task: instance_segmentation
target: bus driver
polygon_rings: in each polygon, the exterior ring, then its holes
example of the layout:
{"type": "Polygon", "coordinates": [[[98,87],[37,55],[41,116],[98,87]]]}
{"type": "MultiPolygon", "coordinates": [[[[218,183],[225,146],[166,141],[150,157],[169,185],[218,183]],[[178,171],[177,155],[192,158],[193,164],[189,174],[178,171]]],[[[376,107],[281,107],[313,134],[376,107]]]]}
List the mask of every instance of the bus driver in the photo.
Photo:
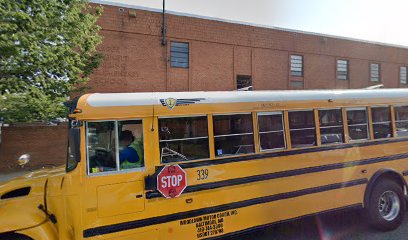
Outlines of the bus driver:
{"type": "Polygon", "coordinates": [[[121,169],[127,169],[134,168],[143,167],[143,152],[141,144],[138,143],[135,139],[132,132],[128,130],[125,130],[120,133],[119,140],[119,144],[121,149],[119,153],[120,165],[121,169]]]}

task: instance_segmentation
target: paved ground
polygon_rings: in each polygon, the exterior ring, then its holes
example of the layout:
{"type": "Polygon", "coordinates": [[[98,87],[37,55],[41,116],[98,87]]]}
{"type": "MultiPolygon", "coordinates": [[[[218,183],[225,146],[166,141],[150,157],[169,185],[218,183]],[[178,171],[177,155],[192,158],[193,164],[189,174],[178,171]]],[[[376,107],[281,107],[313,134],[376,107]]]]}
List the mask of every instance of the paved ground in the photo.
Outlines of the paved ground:
{"type": "MultiPolygon", "coordinates": [[[[288,223],[282,223],[266,229],[235,237],[228,238],[228,240],[311,240],[403,240],[408,239],[408,213],[406,214],[404,223],[397,229],[391,232],[379,232],[371,228],[366,223],[360,211],[348,211],[346,212],[342,212],[329,214],[317,217],[310,217],[288,223]]],[[[18,172],[16,173],[7,173],[9,174],[0,173],[0,182],[5,181],[13,177],[23,174],[25,172],[18,172]]]]}
{"type": "Polygon", "coordinates": [[[380,232],[371,228],[366,223],[361,212],[359,211],[346,211],[348,212],[335,213],[317,217],[311,217],[288,223],[279,224],[261,231],[259,231],[227,239],[230,240],[312,240],[403,240],[408,239],[408,213],[406,214],[404,223],[397,229],[391,232],[380,232]]]}

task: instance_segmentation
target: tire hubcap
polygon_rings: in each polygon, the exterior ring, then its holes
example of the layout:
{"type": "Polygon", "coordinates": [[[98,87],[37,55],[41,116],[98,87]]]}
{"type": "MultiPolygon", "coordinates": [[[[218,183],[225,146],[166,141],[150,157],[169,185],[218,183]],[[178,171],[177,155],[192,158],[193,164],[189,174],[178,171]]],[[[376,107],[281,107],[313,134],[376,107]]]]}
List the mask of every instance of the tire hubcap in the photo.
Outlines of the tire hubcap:
{"type": "Polygon", "coordinates": [[[391,221],[395,219],[398,215],[400,211],[400,201],[398,196],[395,192],[391,191],[387,191],[383,193],[379,199],[378,204],[378,209],[381,216],[387,221],[391,221]]]}

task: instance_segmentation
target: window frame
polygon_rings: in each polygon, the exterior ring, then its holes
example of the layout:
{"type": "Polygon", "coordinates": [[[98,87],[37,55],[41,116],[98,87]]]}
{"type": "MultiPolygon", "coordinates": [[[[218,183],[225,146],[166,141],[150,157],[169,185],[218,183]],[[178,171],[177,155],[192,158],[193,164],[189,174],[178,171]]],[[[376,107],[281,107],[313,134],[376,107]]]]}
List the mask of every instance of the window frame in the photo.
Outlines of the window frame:
{"type": "MultiPolygon", "coordinates": [[[[174,41],[170,41],[169,47],[170,55],[170,67],[175,68],[189,69],[190,67],[190,42],[174,41]],[[173,55],[172,57],[172,53],[183,53],[181,52],[172,51],[172,43],[177,43],[186,44],[187,46],[187,63],[186,61],[187,66],[182,66],[178,65],[179,63],[172,61],[173,55]],[[177,65],[172,65],[175,64],[177,65]]],[[[183,58],[181,57],[175,57],[178,58],[183,58]]],[[[176,47],[175,45],[174,47],[176,47]]]]}
{"type": "Polygon", "coordinates": [[[285,123],[285,115],[283,110],[281,111],[268,111],[256,112],[257,120],[257,127],[259,147],[259,151],[262,152],[268,152],[272,151],[283,150],[288,149],[287,142],[286,132],[285,123]],[[270,115],[281,115],[282,126],[282,130],[269,131],[265,132],[262,132],[258,129],[260,129],[259,122],[259,116],[265,115],[269,116],[270,115]],[[284,147],[282,148],[262,149],[261,146],[261,134],[268,133],[275,133],[277,132],[281,132],[283,133],[284,147]]]}
{"type": "Polygon", "coordinates": [[[169,116],[157,116],[157,126],[159,126],[159,120],[162,119],[184,118],[202,117],[206,117],[207,127],[207,137],[186,138],[181,139],[161,140],[160,139],[160,131],[158,131],[157,136],[159,148],[158,147],[160,159],[160,164],[174,164],[192,162],[198,161],[207,160],[211,159],[211,147],[210,134],[210,130],[208,126],[209,121],[209,116],[206,114],[199,114],[197,115],[189,115],[169,116]],[[199,139],[205,139],[203,138],[207,138],[208,144],[208,158],[203,158],[190,160],[173,162],[169,162],[167,163],[162,161],[161,151],[160,144],[163,141],[167,142],[176,141],[188,140],[199,139]]]}
{"type": "Polygon", "coordinates": [[[398,104],[396,105],[391,105],[393,109],[392,119],[394,123],[395,129],[393,129],[393,131],[394,137],[401,138],[408,138],[408,136],[398,136],[397,125],[398,122],[407,122],[408,124],[408,119],[406,120],[397,120],[396,115],[397,117],[396,108],[401,107],[407,107],[408,109],[408,104],[398,104]]]}
{"type": "Polygon", "coordinates": [[[336,59],[336,79],[342,81],[349,81],[350,79],[350,67],[349,60],[345,59],[336,59]],[[339,61],[343,61],[346,62],[346,78],[344,79],[339,78],[340,75],[339,74],[340,70],[339,72],[339,61]]]}
{"type": "Polygon", "coordinates": [[[394,137],[393,122],[393,115],[391,110],[391,106],[393,105],[372,105],[371,107],[370,105],[371,120],[371,124],[370,122],[372,129],[372,140],[378,140],[385,139],[389,139],[394,137]],[[389,123],[391,128],[390,129],[390,137],[380,138],[375,138],[374,133],[374,124],[380,124],[382,123],[389,123]],[[389,121],[387,122],[374,122],[373,118],[373,114],[372,110],[375,108],[388,108],[389,112],[389,121]]]}
{"type": "Polygon", "coordinates": [[[370,121],[370,113],[368,108],[369,108],[368,106],[365,106],[361,107],[345,107],[346,113],[346,123],[348,131],[348,140],[350,143],[352,142],[367,141],[372,140],[371,137],[371,128],[372,124],[370,121]],[[348,121],[348,117],[347,114],[349,110],[353,111],[354,110],[365,110],[366,114],[366,124],[353,124],[349,125],[348,121]],[[361,139],[357,139],[355,140],[350,138],[350,126],[358,126],[365,125],[366,125],[367,129],[367,138],[361,139]]]}
{"type": "Polygon", "coordinates": [[[407,84],[408,82],[408,66],[400,66],[399,69],[399,83],[402,84],[407,84]],[[405,69],[405,79],[402,78],[402,71],[400,70],[405,69]]]}
{"type": "Polygon", "coordinates": [[[370,76],[369,74],[370,78],[370,82],[374,82],[379,83],[381,82],[381,65],[380,63],[372,62],[371,64],[370,62],[369,70],[370,76]],[[373,80],[373,76],[372,73],[373,69],[372,67],[373,65],[377,65],[378,67],[378,74],[377,78],[378,78],[377,80],[373,80]]]}
{"type": "MultiPolygon", "coordinates": [[[[299,54],[289,54],[289,73],[290,77],[300,77],[300,78],[304,77],[304,56],[299,54]],[[296,57],[300,57],[301,61],[301,71],[292,71],[292,56],[296,57]],[[295,74],[292,74],[296,72],[300,72],[300,75],[293,75],[295,74]]],[[[297,62],[296,64],[298,64],[297,62]]]]}
{"type": "Polygon", "coordinates": [[[319,146],[318,141],[318,136],[316,123],[315,108],[311,108],[309,109],[295,109],[289,110],[287,111],[288,115],[288,132],[290,136],[290,139],[291,149],[301,149],[305,148],[316,147],[321,146],[321,143],[319,146]],[[309,128],[292,129],[290,126],[290,113],[293,112],[308,112],[308,111],[312,112],[313,117],[314,121],[313,122],[314,128],[309,128]],[[311,130],[314,129],[315,142],[313,145],[309,145],[304,147],[294,147],[292,141],[291,131],[293,131],[311,130]]]}
{"type": "MultiPolygon", "coordinates": [[[[344,123],[343,112],[342,107],[336,107],[334,108],[317,108],[317,112],[319,128],[320,146],[327,146],[334,145],[347,144],[346,141],[346,130],[344,126],[345,122],[344,123]],[[320,126],[321,122],[320,120],[319,111],[324,111],[327,110],[339,110],[341,115],[342,125],[340,125],[324,127],[322,128],[337,128],[341,127],[343,130],[342,136],[343,138],[343,142],[339,143],[322,143],[321,140],[321,129],[322,127],[320,126]]],[[[347,123],[347,119],[346,117],[346,121],[347,123]]]]}
{"type": "Polygon", "coordinates": [[[214,151],[215,159],[219,159],[229,157],[247,155],[252,154],[256,154],[256,153],[255,132],[253,114],[252,112],[237,112],[233,113],[215,113],[211,114],[212,118],[212,127],[213,125],[212,131],[213,131],[212,135],[214,147],[214,151]],[[241,115],[246,115],[244,114],[250,115],[252,123],[252,133],[245,133],[233,134],[215,135],[214,121],[214,117],[218,116],[222,116],[241,115]],[[251,153],[245,153],[235,154],[228,156],[218,156],[215,148],[215,139],[218,137],[238,136],[249,136],[247,135],[252,135],[253,147],[253,152],[251,153]]]}
{"type": "MultiPolygon", "coordinates": [[[[144,119],[142,118],[134,118],[130,119],[114,119],[92,120],[85,120],[85,137],[86,159],[86,175],[89,177],[98,176],[102,176],[115,174],[119,174],[133,172],[142,172],[146,170],[146,162],[145,160],[144,162],[144,166],[142,167],[132,168],[120,170],[119,165],[116,166],[116,170],[112,171],[94,173],[90,173],[89,163],[88,132],[88,123],[91,122],[109,122],[113,121],[114,123],[115,135],[115,147],[117,151],[115,152],[116,158],[116,163],[117,165],[120,160],[119,159],[119,140],[118,125],[118,121],[124,121],[141,120],[142,122],[143,136],[144,134],[144,119]]],[[[143,148],[145,148],[145,142],[143,139],[143,148]]],[[[144,161],[145,159],[145,151],[144,151],[143,155],[144,161]]]]}

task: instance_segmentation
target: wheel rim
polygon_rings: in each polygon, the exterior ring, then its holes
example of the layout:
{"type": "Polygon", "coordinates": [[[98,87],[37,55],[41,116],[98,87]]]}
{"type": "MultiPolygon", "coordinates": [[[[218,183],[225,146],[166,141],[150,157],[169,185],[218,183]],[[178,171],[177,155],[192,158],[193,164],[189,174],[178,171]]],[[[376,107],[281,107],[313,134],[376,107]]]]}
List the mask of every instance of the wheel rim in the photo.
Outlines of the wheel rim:
{"type": "Polygon", "coordinates": [[[394,220],[398,215],[400,211],[400,201],[398,196],[395,192],[391,191],[385,191],[380,197],[378,203],[378,208],[379,212],[383,219],[390,221],[394,220]]]}

